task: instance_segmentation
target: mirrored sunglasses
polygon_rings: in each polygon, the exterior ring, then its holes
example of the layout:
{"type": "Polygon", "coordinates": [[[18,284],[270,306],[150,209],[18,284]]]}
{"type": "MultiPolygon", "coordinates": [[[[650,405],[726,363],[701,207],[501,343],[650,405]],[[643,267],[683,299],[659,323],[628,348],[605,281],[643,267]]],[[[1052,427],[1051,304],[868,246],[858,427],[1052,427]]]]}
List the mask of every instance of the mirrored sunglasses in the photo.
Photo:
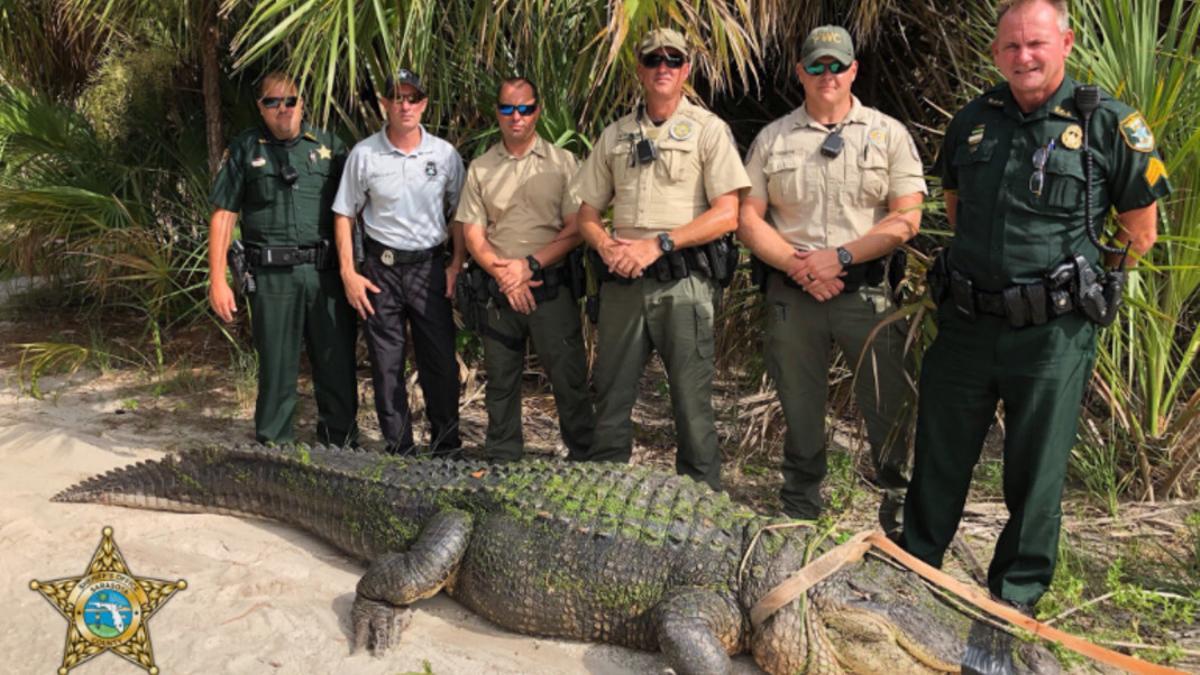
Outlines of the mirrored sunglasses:
{"type": "Polygon", "coordinates": [[[523,116],[529,116],[538,110],[538,105],[535,101],[534,103],[517,105],[511,104],[498,104],[497,109],[500,115],[505,116],[510,116],[515,112],[519,113],[523,116]]]}
{"type": "Polygon", "coordinates": [[[825,63],[817,63],[804,67],[805,72],[814,76],[819,76],[825,73],[827,69],[831,73],[836,75],[844,72],[849,69],[849,65],[837,61],[833,61],[827,64],[825,63]]]}
{"type": "Polygon", "coordinates": [[[264,97],[260,98],[260,101],[265,108],[272,109],[278,108],[281,104],[288,108],[294,108],[298,104],[299,96],[289,96],[287,97],[264,97]]]}
{"type": "Polygon", "coordinates": [[[650,69],[656,68],[660,65],[665,63],[669,69],[679,69],[684,65],[685,61],[684,57],[680,55],[668,55],[653,53],[641,55],[640,61],[643,66],[650,69]]]}

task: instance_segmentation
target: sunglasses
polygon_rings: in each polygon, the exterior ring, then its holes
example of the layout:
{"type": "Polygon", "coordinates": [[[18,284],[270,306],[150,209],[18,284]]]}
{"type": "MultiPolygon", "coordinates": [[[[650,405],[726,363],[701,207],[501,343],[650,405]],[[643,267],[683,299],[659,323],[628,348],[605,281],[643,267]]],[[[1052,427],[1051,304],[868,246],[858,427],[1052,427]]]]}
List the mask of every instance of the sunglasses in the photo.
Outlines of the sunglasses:
{"type": "Polygon", "coordinates": [[[1045,183],[1045,168],[1051,153],[1056,145],[1054,139],[1051,139],[1046,146],[1039,147],[1035,151],[1032,158],[1032,162],[1034,167],[1034,173],[1030,176],[1029,187],[1030,191],[1036,198],[1042,195],[1045,183]]]}
{"type": "Polygon", "coordinates": [[[834,61],[827,64],[823,63],[817,63],[804,67],[805,72],[814,76],[819,76],[823,74],[828,70],[832,74],[839,74],[848,70],[850,66],[837,61],[834,61]]]}
{"type": "Polygon", "coordinates": [[[416,104],[422,102],[427,98],[425,94],[416,93],[412,94],[395,94],[391,101],[395,104],[398,104],[402,102],[406,102],[410,104],[416,104]]]}
{"type": "Polygon", "coordinates": [[[266,97],[260,98],[260,101],[265,108],[272,109],[278,108],[281,104],[288,108],[293,108],[297,106],[299,100],[299,96],[289,96],[287,97],[266,97]]]}
{"type": "Polygon", "coordinates": [[[649,69],[653,69],[665,63],[669,69],[679,69],[684,65],[685,61],[684,57],[680,55],[668,55],[653,53],[640,56],[640,63],[645,67],[649,69]]]}
{"type": "Polygon", "coordinates": [[[510,116],[515,112],[525,116],[529,116],[536,112],[539,105],[535,102],[528,104],[498,104],[497,109],[500,115],[505,116],[510,116]]]}

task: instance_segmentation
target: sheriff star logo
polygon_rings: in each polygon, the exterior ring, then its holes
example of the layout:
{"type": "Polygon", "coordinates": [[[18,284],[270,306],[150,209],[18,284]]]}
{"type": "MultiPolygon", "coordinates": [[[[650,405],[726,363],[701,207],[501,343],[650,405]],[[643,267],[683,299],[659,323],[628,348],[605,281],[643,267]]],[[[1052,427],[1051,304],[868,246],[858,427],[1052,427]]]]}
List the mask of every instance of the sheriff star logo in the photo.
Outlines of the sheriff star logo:
{"type": "Polygon", "coordinates": [[[114,540],[112,527],[102,529],[102,538],[83,576],[44,581],[33,580],[30,584],[31,589],[40,593],[68,622],[66,645],[58,675],[66,675],[72,669],[106,651],[111,651],[154,675],[159,672],[154,660],[148,629],[148,621],[176,592],[186,589],[186,580],[169,581],[133,576],[114,540]]]}
{"type": "Polygon", "coordinates": [[[317,154],[320,159],[326,160],[331,159],[332,155],[331,149],[322,144],[317,150],[317,154]]]}

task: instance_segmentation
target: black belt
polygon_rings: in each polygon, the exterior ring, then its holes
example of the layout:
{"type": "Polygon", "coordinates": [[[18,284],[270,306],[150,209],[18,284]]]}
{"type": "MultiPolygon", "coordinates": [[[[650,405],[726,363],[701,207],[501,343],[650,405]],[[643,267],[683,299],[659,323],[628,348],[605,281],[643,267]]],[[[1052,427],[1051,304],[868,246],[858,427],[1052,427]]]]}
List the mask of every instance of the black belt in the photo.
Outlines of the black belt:
{"type": "Polygon", "coordinates": [[[401,264],[414,264],[424,262],[444,253],[445,249],[444,244],[439,244],[427,249],[413,251],[390,248],[368,237],[365,242],[366,253],[380,260],[384,265],[389,266],[401,264]]]}
{"type": "Polygon", "coordinates": [[[295,246],[261,246],[251,245],[246,247],[246,258],[250,265],[258,267],[285,267],[303,264],[312,264],[317,262],[319,245],[295,246]]]}

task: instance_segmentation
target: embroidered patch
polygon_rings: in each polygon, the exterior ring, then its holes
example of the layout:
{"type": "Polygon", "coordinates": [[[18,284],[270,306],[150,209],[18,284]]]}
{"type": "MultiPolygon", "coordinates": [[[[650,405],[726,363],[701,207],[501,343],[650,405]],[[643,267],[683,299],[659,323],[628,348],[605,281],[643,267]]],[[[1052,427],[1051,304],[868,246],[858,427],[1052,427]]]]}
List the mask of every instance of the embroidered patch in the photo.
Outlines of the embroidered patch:
{"type": "Polygon", "coordinates": [[[1149,160],[1144,175],[1147,185],[1153,187],[1161,180],[1168,177],[1168,174],[1164,164],[1158,157],[1152,156],[1149,160]]]}
{"type": "Polygon", "coordinates": [[[438,172],[436,163],[432,161],[428,161],[425,166],[425,175],[432,178],[437,176],[438,172]]]}
{"type": "Polygon", "coordinates": [[[968,142],[972,149],[980,143],[981,143],[984,138],[985,130],[985,124],[978,124],[973,130],[968,138],[968,142]]]}
{"type": "Polygon", "coordinates": [[[1076,124],[1070,124],[1062,133],[1060,139],[1065,148],[1073,150],[1080,148],[1082,144],[1083,135],[1082,128],[1076,124]]]}
{"type": "Polygon", "coordinates": [[[886,130],[881,128],[871,129],[868,136],[871,143],[882,146],[886,145],[887,135],[886,130]]]}
{"type": "Polygon", "coordinates": [[[694,128],[691,122],[685,121],[679,121],[672,125],[669,130],[669,136],[673,139],[679,141],[686,140],[691,137],[694,132],[694,128]]]}
{"type": "Polygon", "coordinates": [[[1060,105],[1056,105],[1051,111],[1052,114],[1062,117],[1070,119],[1075,119],[1075,116],[1069,111],[1064,108],[1060,105]]]}
{"type": "Polygon", "coordinates": [[[1135,151],[1146,153],[1153,151],[1155,147],[1154,137],[1149,127],[1141,113],[1135,112],[1124,119],[1120,125],[1120,131],[1127,145],[1135,151]]]}

